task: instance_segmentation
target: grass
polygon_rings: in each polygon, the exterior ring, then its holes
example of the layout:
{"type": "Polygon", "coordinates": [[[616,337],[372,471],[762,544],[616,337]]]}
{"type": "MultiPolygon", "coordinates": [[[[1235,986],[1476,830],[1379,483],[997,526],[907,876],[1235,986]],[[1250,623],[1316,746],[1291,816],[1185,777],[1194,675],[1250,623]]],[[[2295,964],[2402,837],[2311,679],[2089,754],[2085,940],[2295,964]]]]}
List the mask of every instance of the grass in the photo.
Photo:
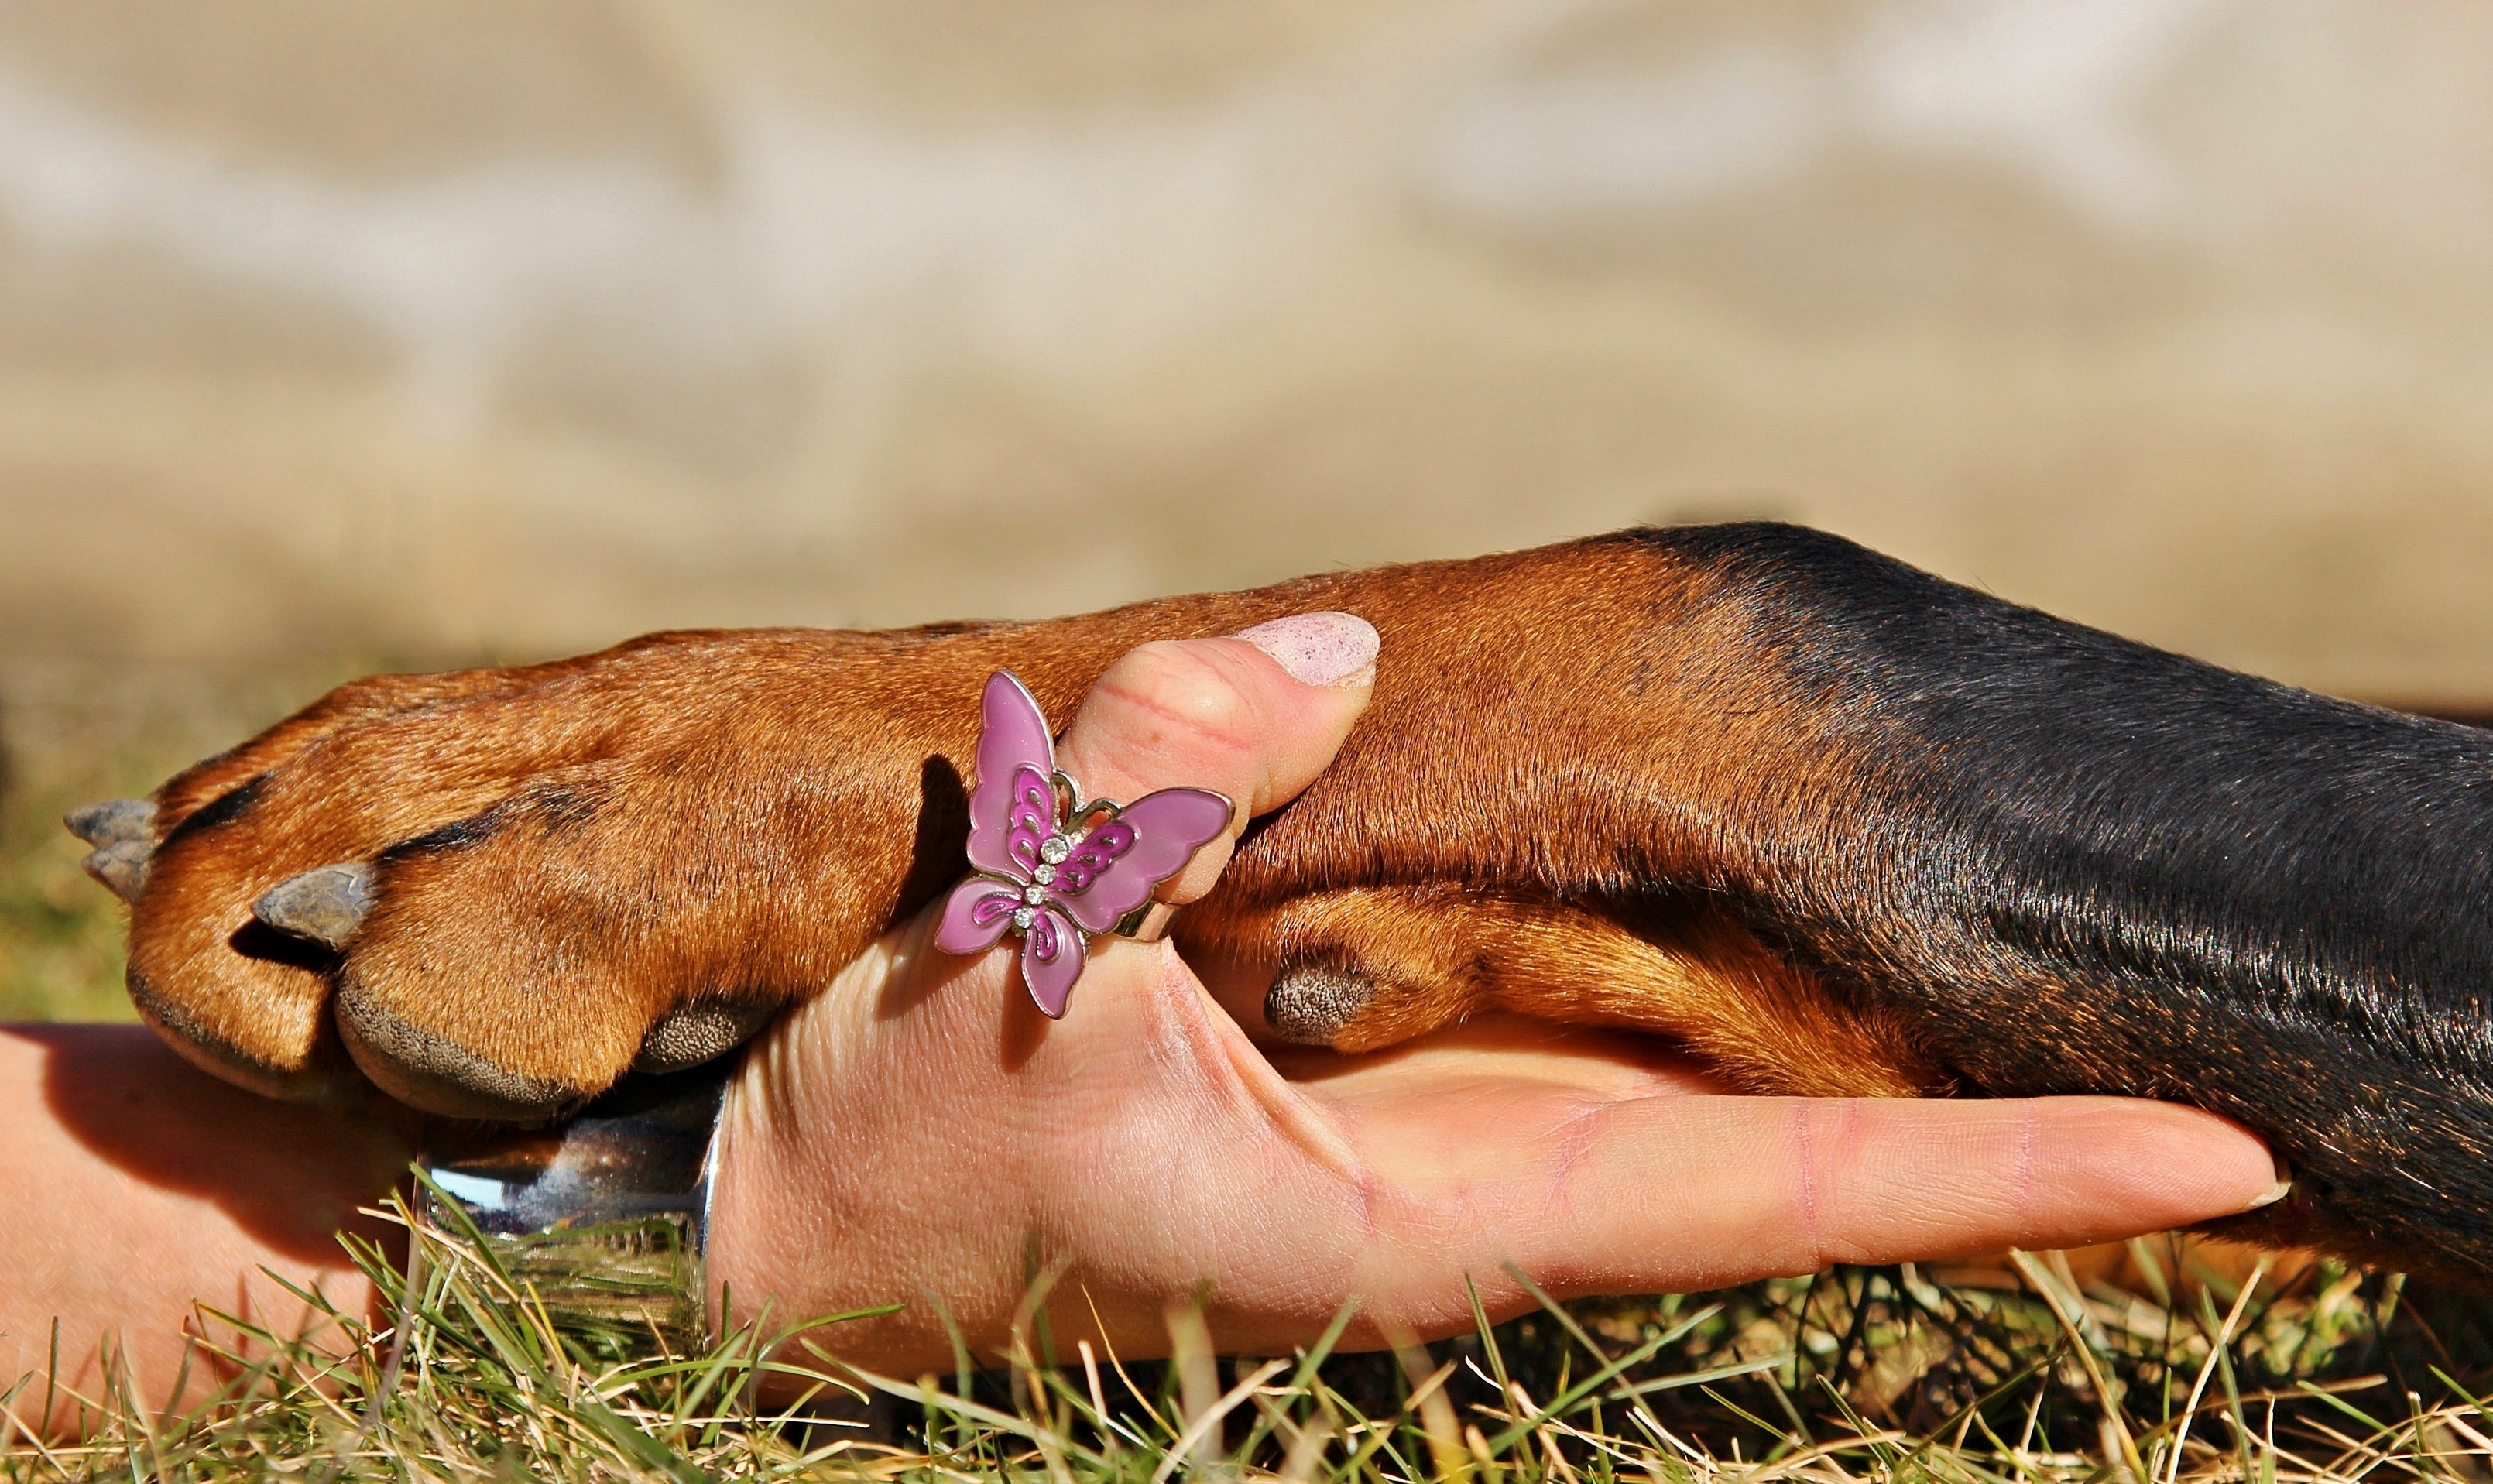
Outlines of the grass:
{"type": "MultiPolygon", "coordinates": [[[[2183,1484],[2493,1479],[2493,1306],[2375,1273],[2164,1238],[2084,1254],[2025,1256],[1967,1268],[1854,1268],[1706,1295],[1577,1302],[1399,1354],[1216,1357],[1192,1315],[1173,1315],[1171,1362],[1056,1352],[1036,1324],[1011,1357],[965,1357],[947,1378],[861,1377],[805,1352],[806,1334],[774,1353],[752,1327],[701,1353],[639,1355],[614,1332],[556,1315],[518,1277],[467,1241],[413,1237],[413,1283],[369,1247],[354,1254],[388,1296],[389,1323],[327,1311],[318,1334],[274,1336],[203,1310],[197,1365],[223,1378],[215,1395],[181,1416],[147,1416],[119,1386],[78,1399],[92,1436],[78,1446],[37,1443],[15,1423],[45,1406],[44,1378],[0,1380],[0,1479],[643,1479],[842,1477],[1150,1484],[1172,1477],[1671,1484],[2183,1484]]],[[[0,676],[0,1019],[122,1019],[120,907],[84,876],[57,816],[75,803],[140,791],[182,763],[249,733],[355,665],[248,678],[152,674],[122,690],[75,666],[0,676]]]]}
{"type": "MultiPolygon", "coordinates": [[[[132,1013],[121,988],[125,915],[118,903],[79,868],[85,848],[61,828],[60,814],[87,800],[75,787],[46,777],[44,787],[0,787],[0,1020],[128,1020],[132,1013]]],[[[109,787],[91,796],[113,796],[109,787]]]]}
{"type": "Polygon", "coordinates": [[[46,1403],[42,1377],[0,1390],[0,1479],[701,1479],[851,1478],[1157,1484],[1172,1477],[1651,1484],[2062,1484],[2484,1478],[2493,1456],[2482,1313],[2462,1299],[2430,1300],[2448,1333],[2423,1319],[2398,1280],[2318,1261],[2223,1271],[2242,1255],[2164,1240],[2131,1245],[2125,1260],[2163,1298],[2088,1277],[2057,1254],[1938,1281],[1909,1267],[1847,1269],[1707,1296],[1545,1305],[1534,1317],[1388,1355],[1334,1354],[1329,1339],[1289,1356],[1215,1358],[1192,1313],[1172,1315],[1173,1360],[1139,1365],[1109,1354],[1052,1355],[1043,1325],[1026,1325],[1001,1368],[981,1372],[966,1354],[946,1378],[871,1377],[807,1351],[840,1321],[766,1344],[752,1324],[697,1354],[622,1344],[612,1326],[558,1321],[526,1282],[463,1236],[417,1233],[406,1276],[375,1247],[352,1248],[395,1318],[378,1325],[324,1306],[315,1332],[280,1337],[204,1309],[195,1366],[225,1378],[214,1396],[181,1416],[147,1417],[119,1389],[74,1399],[93,1432],[86,1442],[39,1444],[14,1424],[46,1403]]]}

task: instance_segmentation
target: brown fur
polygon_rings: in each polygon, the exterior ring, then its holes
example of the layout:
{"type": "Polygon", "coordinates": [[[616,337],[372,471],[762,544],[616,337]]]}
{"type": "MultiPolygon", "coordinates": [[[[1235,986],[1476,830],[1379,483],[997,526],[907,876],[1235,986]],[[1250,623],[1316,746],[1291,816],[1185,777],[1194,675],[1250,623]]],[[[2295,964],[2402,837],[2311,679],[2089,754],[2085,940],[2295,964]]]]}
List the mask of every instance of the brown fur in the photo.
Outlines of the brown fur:
{"type": "Polygon", "coordinates": [[[1060,721],[1112,658],[1147,639],[1219,635],[1285,614],[1335,608],[1367,616],[1384,637],[1374,705],[1326,778],[1243,848],[1223,887],[1186,919],[1189,935],[1269,953],[1353,953],[1392,989],[1341,1041],[1365,1047],[1418,1033],[1486,1003],[1678,1035],[1761,1089],[1911,1093],[1948,1083],[1899,1026],[1831,992],[1730,924],[1692,924],[1662,939],[1550,900],[1721,861],[1620,861],[1626,809],[1663,798],[1686,814],[1687,837],[1773,836],[1799,849],[1839,848],[1854,777],[1844,756],[1816,745],[1734,604],[1696,604],[1709,579],[1632,545],[1584,546],[1304,579],[1254,592],[1186,597],[1051,623],[868,634],[774,631],[650,636],[599,655],[528,668],[360,681],[159,790],[161,849],[133,923],[132,987],[157,1023],[216,1071],[296,1095],[332,1090],[346,1074],[320,1012],[335,987],[348,1044],[391,1089],[445,1111],[527,1113],[602,1089],[632,1064],[652,1025],[686,1005],[768,1006],[797,998],[955,874],[976,688],[993,668],[1013,668],[1060,721]],[[379,904],[339,965],[255,928],[249,904],[289,875],[335,861],[379,858],[379,904]],[[1667,666],[1602,638],[1686,627],[1667,666]],[[1536,815],[1568,818],[1565,830],[1529,828],[1536,815]]]}
{"type": "Polygon", "coordinates": [[[1899,1020],[1880,1006],[1856,1004],[1770,952],[1736,923],[1696,918],[1656,939],[1581,909],[1441,886],[1350,890],[1296,900],[1263,913],[1216,910],[1182,917],[1177,936],[1187,952],[1240,958],[1277,951],[1279,965],[1333,965],[1374,984],[1377,994],[1329,1044],[1347,1053],[1378,1049],[1496,1008],[1558,1023],[1618,1026],[1671,1035],[1739,1085],[1757,1092],[1862,1096],[1931,1096],[1950,1091],[1954,1080],[1926,1059],[1899,1020]]]}
{"type": "Polygon", "coordinates": [[[1264,1030],[1372,1048],[1492,1008],[1673,1036],[1755,1091],[1864,1094],[2113,1092],[2191,1101],[2252,1126],[2296,1169],[2295,1193],[2232,1229],[2493,1283],[2493,1033],[2480,988],[2492,971],[2493,736],[2300,693],[2062,623],[1794,527],[1748,525],[1632,533],[1512,555],[1338,574],[1030,625],[949,625],[890,635],[789,631],[659,635],[552,666],[359,682],[158,791],[153,862],[109,862],[136,889],[130,981],[139,1007],[197,1061],[265,1091],[315,1097],[373,1082],[422,1108],[494,1117],[546,1117],[640,1066],[684,1061],[821,987],[869,940],[960,876],[976,695],[990,671],[1012,668],[1060,723],[1115,658],[1149,640],[1215,636],[1317,608],[1363,614],[1383,636],[1373,701],[1330,767],[1296,802],[1251,826],[1216,890],[1179,918],[1182,946],[1275,975],[1264,1030]],[[370,862],[375,905],[338,952],[257,926],[253,902],[301,871],[370,862]]]}

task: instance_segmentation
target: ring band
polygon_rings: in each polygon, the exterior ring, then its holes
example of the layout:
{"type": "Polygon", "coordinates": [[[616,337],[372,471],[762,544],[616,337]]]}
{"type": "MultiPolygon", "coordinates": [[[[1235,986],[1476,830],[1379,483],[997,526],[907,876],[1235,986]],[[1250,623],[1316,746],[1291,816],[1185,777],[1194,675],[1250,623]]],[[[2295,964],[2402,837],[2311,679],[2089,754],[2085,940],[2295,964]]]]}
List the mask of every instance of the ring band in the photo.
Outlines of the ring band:
{"type": "Polygon", "coordinates": [[[1110,935],[1143,942],[1157,941],[1164,937],[1178,908],[1175,905],[1153,900],[1137,907],[1117,922],[1110,930],[1110,935]]]}

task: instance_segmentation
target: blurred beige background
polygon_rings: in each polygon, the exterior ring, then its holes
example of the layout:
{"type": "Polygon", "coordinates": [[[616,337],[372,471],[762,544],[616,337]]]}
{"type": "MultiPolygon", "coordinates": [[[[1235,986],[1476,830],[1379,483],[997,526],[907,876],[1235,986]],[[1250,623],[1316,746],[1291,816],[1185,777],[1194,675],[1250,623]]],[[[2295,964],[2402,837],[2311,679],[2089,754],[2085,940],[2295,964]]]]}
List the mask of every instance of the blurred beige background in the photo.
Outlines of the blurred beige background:
{"type": "Polygon", "coordinates": [[[2493,12],[2478,4],[2321,5],[2217,0],[1838,0],[1694,7],[1613,3],[700,3],[156,4],[0,5],[0,723],[25,727],[97,686],[543,655],[674,624],[862,623],[1058,611],[1326,567],[1525,545],[1638,521],[1768,513],[1821,524],[2011,597],[2218,660],[2349,693],[2464,703],[2493,689],[2493,12]],[[1049,561],[1017,559],[1027,531],[1058,536],[1049,561]]]}

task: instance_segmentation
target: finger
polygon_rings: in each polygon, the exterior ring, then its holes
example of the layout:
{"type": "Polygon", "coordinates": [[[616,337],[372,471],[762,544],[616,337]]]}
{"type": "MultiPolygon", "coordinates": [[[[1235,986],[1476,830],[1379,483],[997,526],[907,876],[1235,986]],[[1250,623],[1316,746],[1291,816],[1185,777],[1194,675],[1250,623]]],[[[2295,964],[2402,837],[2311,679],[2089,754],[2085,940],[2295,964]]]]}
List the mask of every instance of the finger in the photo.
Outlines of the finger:
{"type": "MultiPolygon", "coordinates": [[[[1835,1262],[1878,1263],[2020,1247],[2052,1248],[2104,1241],[2234,1214],[2276,1199],[2283,1189],[2270,1152],[2239,1126],[2193,1109],[2102,1096],[1959,1102],[1655,1096],[1566,1113],[1557,1099],[1538,1124],[1529,1109],[1499,1118],[1500,1138],[1481,1140],[1479,1114],[1460,1120],[1420,1099],[1401,1105],[1392,1125],[1363,1124],[1361,1143],[1424,1206],[1461,1191],[1480,1225],[1422,1267],[1491,1270],[1511,1259],[1557,1292],[1685,1291],[1819,1270],[1835,1262]]],[[[1443,1229],[1417,1226],[1405,1235],[1424,1244],[1447,1238],[1443,1229]]]]}
{"type": "Polygon", "coordinates": [[[1374,628],[1352,614],[1313,613],[1265,624],[1233,638],[1152,643],[1133,650],[1108,668],[1085,699],[1059,747],[1060,763],[1091,795],[1129,801],[1163,787],[1195,787],[1224,793],[1236,805],[1230,827],[1158,893],[1165,901],[1187,902],[1210,890],[1246,820],[1279,807],[1306,787],[1331,760],[1370,697],[1378,641],[1374,628]]]}

